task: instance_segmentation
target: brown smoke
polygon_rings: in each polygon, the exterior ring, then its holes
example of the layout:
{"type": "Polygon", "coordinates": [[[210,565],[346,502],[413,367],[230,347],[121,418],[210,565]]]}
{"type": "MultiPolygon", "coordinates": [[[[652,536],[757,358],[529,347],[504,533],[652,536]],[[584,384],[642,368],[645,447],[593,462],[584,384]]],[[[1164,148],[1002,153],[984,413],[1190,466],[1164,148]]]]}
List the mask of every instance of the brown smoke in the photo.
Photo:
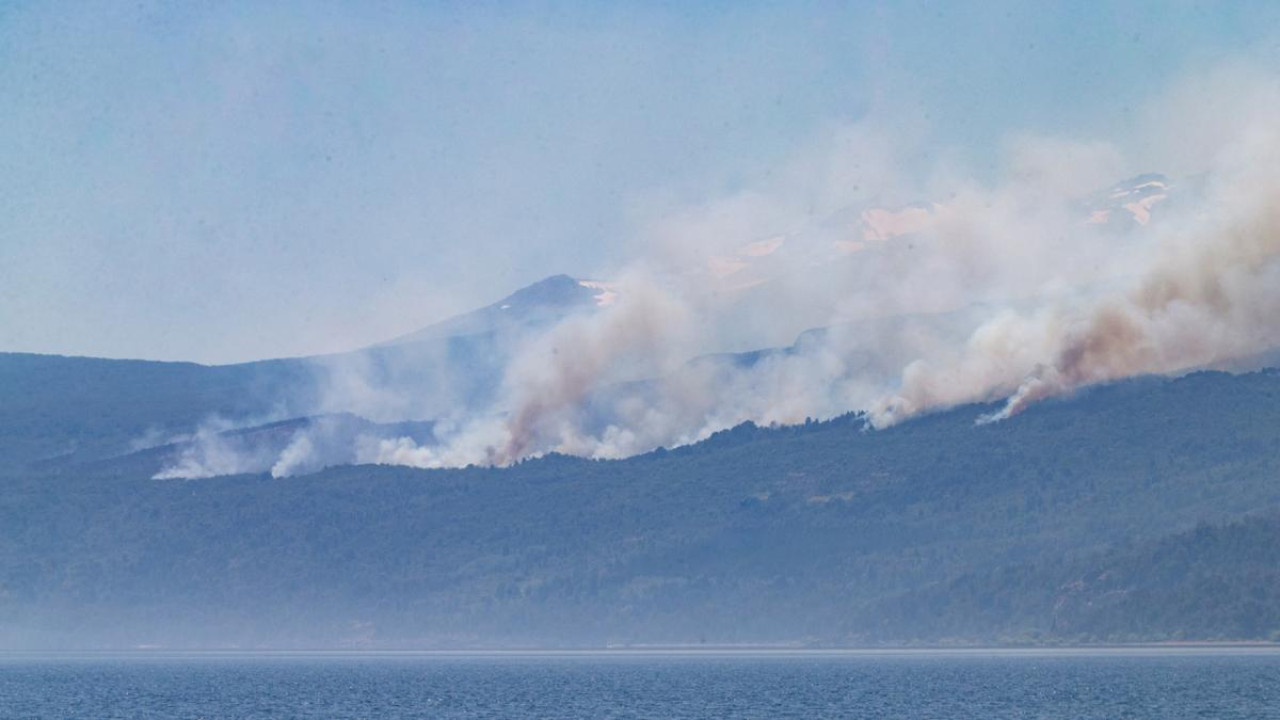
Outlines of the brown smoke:
{"type": "Polygon", "coordinates": [[[1156,245],[1151,266],[1131,290],[1118,299],[1103,300],[1075,321],[1056,321],[1064,329],[1054,338],[1051,362],[1037,367],[1024,379],[994,420],[1014,416],[1036,401],[1090,384],[1146,374],[1175,372],[1216,365],[1272,349],[1280,340],[1280,289],[1276,285],[1280,247],[1280,181],[1247,172],[1218,188],[1209,208],[1219,211],[1206,214],[1193,228],[1176,231],[1156,245]]]}
{"type": "MultiPolygon", "coordinates": [[[[1007,419],[1040,400],[1100,382],[1230,364],[1236,368],[1280,344],[1280,136],[1272,127],[1280,105],[1280,88],[1268,78],[1236,80],[1235,72],[1161,106],[1159,132],[1177,137],[1175,125],[1193,117],[1198,180],[1176,177],[1183,189],[1139,215],[1130,229],[1091,225],[1088,196],[1135,171],[1161,171],[1177,160],[1164,153],[1133,166],[1110,144],[1024,137],[1012,144],[1004,181],[988,187],[953,170],[930,180],[928,190],[908,189],[882,131],[841,134],[842,153],[819,154],[786,173],[781,187],[752,190],[661,217],[645,267],[659,267],[660,283],[643,274],[621,283],[618,305],[593,315],[570,318],[524,346],[507,370],[498,407],[462,422],[440,447],[418,447],[407,441],[380,445],[371,460],[429,466],[511,462],[551,450],[592,457],[617,457],[693,441],[745,420],[786,423],[863,409],[877,427],[963,403],[1006,401],[988,420],[1007,419]],[[866,235],[865,214],[848,209],[903,208],[900,197],[942,198],[907,235],[866,235]],[[828,328],[791,348],[744,363],[727,357],[683,363],[702,351],[774,346],[813,326],[828,328]],[[641,395],[612,392],[634,378],[652,381],[641,395]],[[893,177],[894,192],[878,196],[874,190],[880,177],[893,177]],[[1217,104],[1204,99],[1213,88],[1222,88],[1217,104]]],[[[1117,205],[1108,212],[1122,220],[1128,213],[1117,205]]]]}
{"type": "Polygon", "coordinates": [[[584,406],[590,394],[607,384],[665,374],[673,357],[678,357],[683,345],[680,340],[686,320],[684,307],[646,277],[636,274],[619,281],[619,300],[617,306],[590,316],[572,318],[553,328],[549,334],[536,340],[508,371],[505,383],[513,403],[508,415],[506,442],[487,459],[494,464],[505,465],[547,448],[591,454],[586,448],[575,447],[584,406]]]}

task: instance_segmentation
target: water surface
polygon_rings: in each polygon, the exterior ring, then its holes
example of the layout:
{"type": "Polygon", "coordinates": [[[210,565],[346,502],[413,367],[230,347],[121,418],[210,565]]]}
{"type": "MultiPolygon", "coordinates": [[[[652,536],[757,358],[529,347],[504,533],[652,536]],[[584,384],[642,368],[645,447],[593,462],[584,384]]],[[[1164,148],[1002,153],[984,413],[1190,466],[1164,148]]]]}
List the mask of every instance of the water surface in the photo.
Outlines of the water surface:
{"type": "Polygon", "coordinates": [[[1280,653],[1260,650],[1201,651],[886,653],[634,653],[459,654],[372,653],[0,655],[0,717],[117,718],[153,717],[240,718],[901,718],[1049,719],[1182,718],[1280,718],[1280,653]]]}

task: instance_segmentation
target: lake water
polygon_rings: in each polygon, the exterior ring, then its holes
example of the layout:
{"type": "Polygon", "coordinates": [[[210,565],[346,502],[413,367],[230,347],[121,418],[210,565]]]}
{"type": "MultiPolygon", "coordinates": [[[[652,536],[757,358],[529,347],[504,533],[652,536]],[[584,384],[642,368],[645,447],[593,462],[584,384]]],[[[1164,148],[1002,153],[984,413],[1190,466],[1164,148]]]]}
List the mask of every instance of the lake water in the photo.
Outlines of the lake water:
{"type": "Polygon", "coordinates": [[[1139,718],[1182,719],[1280,718],[1280,653],[1234,649],[1172,652],[746,653],[701,654],[607,653],[589,654],[220,654],[0,655],[0,717],[65,718],[732,718],[1093,719],[1139,718]]]}

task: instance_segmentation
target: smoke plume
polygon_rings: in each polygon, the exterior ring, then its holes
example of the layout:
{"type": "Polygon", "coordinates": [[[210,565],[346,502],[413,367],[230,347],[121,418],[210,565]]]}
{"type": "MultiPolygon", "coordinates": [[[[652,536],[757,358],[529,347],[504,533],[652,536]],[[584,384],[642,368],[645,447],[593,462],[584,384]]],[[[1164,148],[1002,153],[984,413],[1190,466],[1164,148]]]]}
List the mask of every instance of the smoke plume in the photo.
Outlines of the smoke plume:
{"type": "MultiPolygon", "coordinates": [[[[429,419],[435,422],[430,438],[383,432],[301,434],[267,466],[285,474],[317,466],[316,456],[426,467],[501,465],[552,452],[609,459],[692,442],[744,421],[785,424],[861,410],[876,428],[958,404],[1005,401],[985,422],[1004,421],[1039,401],[1096,383],[1217,366],[1240,367],[1280,344],[1280,132],[1280,92],[1274,79],[1237,66],[1188,80],[1148,103],[1144,126],[1114,142],[1019,134],[1007,142],[995,172],[971,172],[954,156],[926,165],[889,117],[833,130],[756,186],[707,202],[644,205],[636,213],[637,262],[615,273],[598,306],[568,312],[544,323],[437,343],[359,354],[323,363],[323,412],[351,412],[380,421],[429,419]],[[1194,154],[1181,153],[1182,142],[1195,142],[1194,154]],[[325,448],[336,442],[348,445],[343,454],[325,448]]],[[[222,467],[209,452],[192,463],[222,467]]]]}

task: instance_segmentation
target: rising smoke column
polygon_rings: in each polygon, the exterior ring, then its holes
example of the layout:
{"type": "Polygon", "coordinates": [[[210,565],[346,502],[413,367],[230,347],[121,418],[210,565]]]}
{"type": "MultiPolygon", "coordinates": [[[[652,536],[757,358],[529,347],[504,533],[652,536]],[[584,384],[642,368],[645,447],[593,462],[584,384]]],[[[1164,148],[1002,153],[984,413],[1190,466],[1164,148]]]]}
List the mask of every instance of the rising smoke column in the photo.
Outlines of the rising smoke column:
{"type": "Polygon", "coordinates": [[[935,210],[937,218],[915,241],[919,252],[894,250],[857,256],[857,281],[808,270],[806,291],[826,293],[831,306],[880,309],[885,321],[843,330],[839,324],[816,340],[747,364],[712,357],[684,366],[697,326],[716,322],[719,307],[689,301],[691,294],[657,282],[623,284],[619,306],[589,317],[573,317],[527,345],[506,372],[503,413],[473,423],[440,448],[390,447],[378,461],[436,466],[460,461],[504,465],[548,450],[590,457],[618,457],[693,441],[743,421],[791,423],[865,409],[874,425],[883,427],[923,413],[971,402],[1007,399],[1006,407],[986,420],[1010,418],[1034,402],[1091,384],[1143,374],[1176,372],[1244,358],[1280,344],[1279,184],[1268,161],[1276,144],[1267,140],[1216,168],[1203,197],[1187,197],[1182,209],[1131,236],[1101,236],[1085,226],[1069,195],[1016,185],[978,192],[935,210]],[[894,314],[951,307],[966,311],[937,314],[933,322],[909,322],[894,314]],[[651,378],[643,394],[611,393],[608,388],[630,378],[651,378]],[[599,419],[601,395],[609,398],[599,419]]]}
{"type": "Polygon", "coordinates": [[[665,287],[642,270],[633,269],[617,281],[617,302],[592,314],[572,314],[545,332],[526,339],[507,367],[496,406],[442,429],[443,442],[436,446],[422,446],[404,439],[377,443],[361,458],[366,461],[427,467],[443,467],[472,464],[505,466],[522,459],[552,451],[591,457],[616,457],[653,448],[628,440],[618,444],[620,436],[635,437],[631,431],[604,423],[593,414],[590,401],[601,389],[667,375],[674,365],[688,357],[689,310],[672,288],[665,287]]]}
{"type": "Polygon", "coordinates": [[[681,350],[681,335],[687,323],[684,307],[673,299],[672,295],[645,279],[634,277],[619,282],[621,301],[606,311],[589,317],[570,318],[539,339],[509,369],[506,380],[513,402],[506,427],[508,434],[505,445],[497,451],[493,461],[506,465],[548,445],[561,451],[583,454],[580,414],[589,395],[606,384],[664,374],[670,370],[671,359],[681,350]]]}
{"type": "Polygon", "coordinates": [[[1008,397],[1004,407],[984,420],[1001,420],[1017,414],[1035,402],[1092,384],[1146,374],[1165,374],[1242,360],[1280,345],[1280,172],[1280,137],[1265,133],[1249,137],[1227,150],[1211,178],[1205,197],[1190,210],[1152,230],[1154,237],[1131,282],[1124,288],[1076,303],[1044,306],[1030,314],[1005,312],[984,323],[970,338],[964,353],[955,363],[939,368],[922,361],[905,369],[900,391],[872,406],[873,423],[883,426],[938,407],[1008,397]]]}
{"type": "Polygon", "coordinates": [[[924,413],[972,402],[1007,401],[989,420],[1007,419],[1039,400],[1103,381],[1233,363],[1237,367],[1280,343],[1280,271],[1277,267],[1280,143],[1273,127],[1280,96],[1273,79],[1233,71],[1195,80],[1154,103],[1159,121],[1142,128],[1172,138],[1172,152],[1139,152],[1136,162],[1113,144],[1026,136],[1010,141],[998,182],[982,183],[961,168],[944,168],[913,184],[896,164],[892,133],[862,129],[840,134],[833,153],[809,152],[806,160],[779,173],[779,186],[756,188],[664,215],[653,224],[659,231],[635,264],[658,271],[619,285],[619,304],[589,316],[572,317],[516,348],[492,407],[465,409],[449,419],[438,445],[422,447],[408,440],[378,442],[360,455],[366,461],[428,466],[505,464],[552,451],[606,459],[694,441],[743,421],[790,423],[862,409],[879,428],[924,413]],[[1094,226],[1086,198],[1121,178],[1177,166],[1177,199],[1134,213],[1132,229],[1094,226]],[[805,327],[826,327],[792,347],[745,362],[739,357],[690,358],[718,347],[767,347],[805,327]],[[909,207],[910,233],[884,224],[909,207]],[[1181,150],[1194,144],[1194,164],[1181,150]],[[892,191],[875,191],[882,176],[892,191]]]}

